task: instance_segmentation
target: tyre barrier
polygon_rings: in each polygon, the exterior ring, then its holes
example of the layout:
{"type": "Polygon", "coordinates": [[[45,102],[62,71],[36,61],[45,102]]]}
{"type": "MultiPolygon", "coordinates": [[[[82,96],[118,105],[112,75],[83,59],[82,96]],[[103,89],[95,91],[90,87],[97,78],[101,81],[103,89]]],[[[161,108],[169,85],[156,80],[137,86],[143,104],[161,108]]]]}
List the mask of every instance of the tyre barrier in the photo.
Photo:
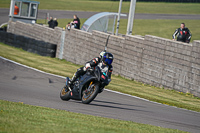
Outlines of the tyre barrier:
{"type": "Polygon", "coordinates": [[[22,48],[24,50],[29,52],[38,54],[42,56],[48,56],[53,58],[56,57],[56,53],[57,45],[42,41],[37,40],[30,38],[18,35],[16,35],[14,34],[1,31],[0,32],[0,42],[2,42],[8,45],[13,46],[18,48],[22,48]]]}

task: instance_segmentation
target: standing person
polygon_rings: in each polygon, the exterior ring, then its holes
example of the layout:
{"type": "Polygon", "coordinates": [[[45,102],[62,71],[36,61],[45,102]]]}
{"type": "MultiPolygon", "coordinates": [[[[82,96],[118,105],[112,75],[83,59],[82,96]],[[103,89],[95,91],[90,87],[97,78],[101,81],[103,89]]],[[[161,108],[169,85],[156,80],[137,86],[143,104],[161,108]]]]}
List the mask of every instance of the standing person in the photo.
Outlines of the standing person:
{"type": "Polygon", "coordinates": [[[71,22],[74,26],[74,28],[79,29],[80,29],[80,20],[77,16],[77,15],[72,16],[74,17],[74,20],[71,22]]]}
{"type": "Polygon", "coordinates": [[[54,18],[53,24],[53,28],[56,28],[54,27],[58,26],[57,18],[54,18]]]}
{"type": "Polygon", "coordinates": [[[49,26],[49,28],[54,28],[54,24],[53,19],[51,16],[48,22],[49,26]]]}
{"type": "Polygon", "coordinates": [[[179,41],[189,43],[192,35],[189,30],[190,29],[186,28],[184,23],[181,23],[181,27],[175,30],[174,34],[172,36],[174,41],[177,34],[177,41],[179,41]]]}
{"type": "Polygon", "coordinates": [[[18,8],[17,4],[15,4],[14,11],[14,15],[18,15],[19,13],[19,6],[18,8]]]}

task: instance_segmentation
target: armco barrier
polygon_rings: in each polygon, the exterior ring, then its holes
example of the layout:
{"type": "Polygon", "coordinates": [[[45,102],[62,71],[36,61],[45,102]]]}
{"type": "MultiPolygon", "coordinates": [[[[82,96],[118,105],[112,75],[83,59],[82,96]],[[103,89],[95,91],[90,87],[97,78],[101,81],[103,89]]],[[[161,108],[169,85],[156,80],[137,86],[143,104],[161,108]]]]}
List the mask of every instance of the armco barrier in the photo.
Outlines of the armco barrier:
{"type": "MultiPolygon", "coordinates": [[[[188,92],[200,97],[200,40],[193,41],[193,44],[188,44],[158,37],[149,35],[144,36],[146,37],[141,37],[129,35],[122,37],[111,35],[97,31],[90,33],[74,29],[65,32],[64,46],[61,49],[61,36],[62,30],[61,28],[51,29],[47,27],[39,25],[31,25],[25,24],[21,22],[13,22],[9,24],[8,31],[15,34],[19,34],[42,41],[55,44],[57,45],[57,50],[56,57],[59,57],[60,53],[62,53],[62,58],[77,64],[84,65],[88,61],[97,56],[104,48],[107,42],[107,51],[112,52],[114,56],[114,60],[113,65],[114,69],[113,73],[123,76],[127,78],[132,79],[155,86],[168,88],[183,92],[188,92]]],[[[11,40],[14,37],[10,36],[11,40]]]]}

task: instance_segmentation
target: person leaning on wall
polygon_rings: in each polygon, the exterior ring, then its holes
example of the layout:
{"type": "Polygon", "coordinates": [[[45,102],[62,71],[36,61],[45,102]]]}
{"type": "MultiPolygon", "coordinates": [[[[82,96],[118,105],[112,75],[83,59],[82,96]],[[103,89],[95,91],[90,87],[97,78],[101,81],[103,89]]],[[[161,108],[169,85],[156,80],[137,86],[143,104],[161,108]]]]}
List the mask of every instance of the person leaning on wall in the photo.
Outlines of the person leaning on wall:
{"type": "Polygon", "coordinates": [[[77,16],[77,15],[72,16],[74,17],[74,20],[71,22],[72,26],[73,24],[75,29],[80,29],[80,20],[77,16]]]}
{"type": "Polygon", "coordinates": [[[177,41],[179,41],[189,43],[192,36],[192,35],[188,28],[185,27],[185,23],[181,23],[181,24],[180,28],[177,28],[172,36],[174,41],[176,36],[177,36],[177,41]]]}
{"type": "Polygon", "coordinates": [[[57,18],[54,18],[53,23],[53,28],[56,28],[54,27],[58,26],[57,18]]]}
{"type": "Polygon", "coordinates": [[[54,28],[54,22],[52,17],[50,17],[48,22],[49,28],[54,28]]]}
{"type": "Polygon", "coordinates": [[[71,29],[71,23],[69,21],[67,25],[66,24],[66,29],[69,30],[71,29]]]}

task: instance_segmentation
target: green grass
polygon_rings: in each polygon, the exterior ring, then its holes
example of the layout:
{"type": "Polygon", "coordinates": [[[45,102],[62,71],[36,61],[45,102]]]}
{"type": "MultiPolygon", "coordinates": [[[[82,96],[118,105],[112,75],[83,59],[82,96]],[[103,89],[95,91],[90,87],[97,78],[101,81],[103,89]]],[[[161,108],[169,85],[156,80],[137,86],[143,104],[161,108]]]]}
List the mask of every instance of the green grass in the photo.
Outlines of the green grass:
{"type": "MultiPolygon", "coordinates": [[[[149,100],[154,101],[168,105],[183,108],[200,112],[200,98],[195,97],[191,94],[186,93],[182,93],[172,90],[168,90],[147,85],[134,81],[129,80],[121,77],[113,75],[111,83],[105,88],[129,94],[134,96],[138,96],[149,100]]],[[[14,48],[10,46],[8,46],[2,43],[0,43],[0,56],[13,60],[26,65],[29,66],[51,73],[64,76],[67,77],[72,77],[73,73],[80,67],[80,65],[76,65],[71,63],[64,60],[60,60],[56,58],[45,57],[30,53],[22,50],[23,49],[14,48]]]]}
{"type": "Polygon", "coordinates": [[[34,106],[28,105],[21,103],[17,103],[0,100],[0,132],[5,133],[24,133],[22,132],[31,133],[56,133],[60,132],[75,133],[75,132],[82,133],[88,132],[103,133],[139,133],[137,132],[146,133],[183,133],[183,131],[158,127],[145,124],[141,124],[132,122],[100,117],[94,116],[75,113],[62,110],[58,110],[49,108],[34,106]]]}
{"type": "MultiPolygon", "coordinates": [[[[75,0],[77,1],[69,0],[36,0],[40,2],[39,9],[47,9],[66,10],[92,11],[105,12],[103,11],[110,12],[118,12],[119,1],[108,1],[88,0],[75,0]]],[[[147,13],[166,14],[200,14],[200,3],[170,3],[152,2],[137,2],[136,5],[136,13],[147,13]]],[[[122,11],[123,13],[127,13],[129,12],[130,2],[123,2],[122,7],[122,11]]],[[[3,8],[9,8],[10,6],[10,0],[1,0],[0,3],[0,7],[3,8]]]]}
{"type": "MultiPolygon", "coordinates": [[[[148,35],[152,35],[169,39],[172,39],[172,35],[178,27],[179,29],[180,27],[180,25],[183,21],[189,29],[192,34],[192,37],[191,42],[194,40],[200,40],[200,24],[199,26],[200,20],[163,20],[159,19],[153,20],[136,20],[138,19],[134,20],[133,29],[133,35],[141,35],[143,36],[148,35]]],[[[120,25],[121,23],[121,26],[119,32],[125,34],[126,32],[127,26],[127,21],[126,19],[122,19],[120,25]]]]}
{"type": "MultiPolygon", "coordinates": [[[[192,33],[192,37],[191,42],[194,40],[200,40],[200,24],[199,26],[200,20],[163,20],[159,19],[151,20],[147,20],[135,19],[134,22],[133,31],[133,35],[141,35],[143,36],[148,35],[152,35],[161,37],[169,39],[172,39],[172,34],[174,33],[175,29],[179,28],[181,23],[184,22],[191,32],[192,33]]],[[[126,34],[127,26],[127,19],[121,19],[120,23],[119,32],[119,33],[124,34],[126,34]]],[[[72,21],[72,19],[58,19],[59,27],[65,27],[67,23],[72,21]]],[[[87,19],[80,19],[81,21],[81,26],[87,19]]],[[[46,21],[42,20],[38,20],[38,23],[43,23],[46,21]]]]}

